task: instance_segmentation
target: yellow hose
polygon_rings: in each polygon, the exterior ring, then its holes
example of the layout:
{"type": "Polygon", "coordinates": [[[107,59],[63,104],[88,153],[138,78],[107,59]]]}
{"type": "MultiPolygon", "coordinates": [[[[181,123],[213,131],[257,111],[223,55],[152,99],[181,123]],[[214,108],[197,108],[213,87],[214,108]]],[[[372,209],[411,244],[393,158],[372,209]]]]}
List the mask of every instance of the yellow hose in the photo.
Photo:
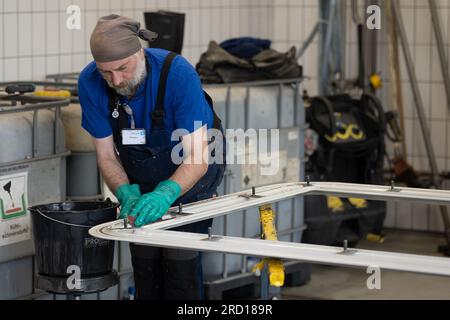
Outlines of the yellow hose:
{"type": "Polygon", "coordinates": [[[36,90],[34,93],[35,96],[42,97],[55,97],[66,98],[70,98],[71,94],[70,91],[64,90],[55,90],[57,91],[49,90],[36,90]]]}
{"type": "MultiPolygon", "coordinates": [[[[269,258],[264,258],[258,263],[253,267],[253,272],[259,275],[267,263],[270,285],[276,287],[280,287],[284,285],[285,275],[284,266],[281,259],[269,258]]],[[[264,205],[259,207],[260,219],[262,227],[262,233],[265,240],[278,241],[274,220],[275,222],[275,214],[273,210],[271,205],[264,205]]]]}

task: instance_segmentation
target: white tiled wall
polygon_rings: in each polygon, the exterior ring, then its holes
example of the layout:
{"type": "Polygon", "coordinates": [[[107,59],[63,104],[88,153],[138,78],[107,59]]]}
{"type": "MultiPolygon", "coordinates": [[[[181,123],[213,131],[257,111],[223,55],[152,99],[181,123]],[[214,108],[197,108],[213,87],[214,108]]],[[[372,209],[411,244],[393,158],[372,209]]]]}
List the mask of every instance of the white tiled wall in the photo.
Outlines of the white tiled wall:
{"type": "MultiPolygon", "coordinates": [[[[92,59],[89,50],[89,37],[98,17],[112,13],[117,13],[133,17],[143,23],[143,12],[161,9],[186,12],[185,44],[183,54],[195,65],[211,38],[218,41],[237,36],[249,36],[269,38],[273,40],[273,47],[283,52],[293,45],[300,47],[310,33],[318,19],[318,0],[30,0],[0,0],[0,81],[35,79],[39,80],[49,73],[77,72],[92,59]],[[82,11],[81,30],[68,30],[65,26],[67,15],[65,11],[70,4],[79,5],[82,11]]],[[[395,0],[400,2],[411,50],[415,64],[438,164],[440,170],[450,170],[450,122],[435,40],[433,34],[427,0],[395,0]]],[[[437,231],[442,230],[442,223],[437,208],[404,204],[390,204],[386,225],[400,228],[437,231]]],[[[408,159],[417,170],[428,170],[428,163],[405,67],[401,59],[408,159]]],[[[304,68],[304,73],[312,79],[304,83],[311,95],[317,93],[318,55],[318,39],[316,38],[300,62],[304,68]]],[[[385,84],[378,94],[388,110],[390,89],[385,33],[381,29],[379,44],[379,68],[385,84]]],[[[349,77],[357,77],[357,46],[355,29],[348,10],[346,72],[349,77]]],[[[450,46],[450,0],[438,0],[439,12],[442,20],[447,56],[450,46]]]]}
{"type": "MultiPolygon", "coordinates": [[[[274,27],[273,36],[273,47],[280,51],[287,51],[291,46],[301,47],[314,28],[318,20],[319,12],[319,0],[273,0],[273,23],[274,27]]],[[[317,94],[318,64],[318,37],[317,35],[299,62],[303,66],[304,74],[311,79],[304,83],[304,88],[312,95],[317,94]]]]}
{"type": "Polygon", "coordinates": [[[186,13],[185,39],[183,55],[193,64],[197,63],[201,53],[205,51],[210,40],[220,41],[232,37],[245,36],[272,37],[272,2],[268,0],[0,0],[0,81],[29,80],[27,79],[41,80],[48,74],[80,71],[91,59],[89,47],[89,38],[98,18],[111,13],[115,13],[132,17],[141,22],[142,28],[145,26],[142,12],[162,9],[182,12],[186,13]],[[66,8],[72,4],[81,7],[81,30],[72,30],[66,28],[67,13],[66,8]]]}

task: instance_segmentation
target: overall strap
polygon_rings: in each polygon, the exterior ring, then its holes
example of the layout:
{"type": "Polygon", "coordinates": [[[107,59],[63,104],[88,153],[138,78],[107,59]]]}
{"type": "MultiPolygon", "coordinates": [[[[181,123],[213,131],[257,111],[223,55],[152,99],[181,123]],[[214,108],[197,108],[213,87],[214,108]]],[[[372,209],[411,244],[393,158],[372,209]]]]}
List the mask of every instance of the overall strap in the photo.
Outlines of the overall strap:
{"type": "Polygon", "coordinates": [[[221,120],[216,113],[213,105],[213,101],[209,94],[205,91],[203,91],[205,96],[205,98],[212,111],[213,115],[213,128],[219,130],[221,129],[221,120]]]}
{"type": "Polygon", "coordinates": [[[152,121],[152,126],[163,126],[164,112],[164,103],[166,88],[167,81],[169,73],[170,68],[173,61],[177,54],[173,52],[170,52],[165,59],[161,72],[158,87],[157,99],[156,102],[155,109],[152,113],[151,117],[152,121]]]}

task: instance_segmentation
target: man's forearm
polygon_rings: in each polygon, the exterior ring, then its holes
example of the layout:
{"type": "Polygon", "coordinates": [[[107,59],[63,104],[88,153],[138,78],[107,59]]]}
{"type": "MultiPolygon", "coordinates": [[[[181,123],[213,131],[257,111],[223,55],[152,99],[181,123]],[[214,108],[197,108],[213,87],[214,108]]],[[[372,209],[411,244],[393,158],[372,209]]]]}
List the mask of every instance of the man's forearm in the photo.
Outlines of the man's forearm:
{"type": "Polygon", "coordinates": [[[182,189],[181,194],[182,195],[189,191],[203,176],[206,172],[208,168],[208,164],[190,164],[182,163],[175,172],[169,179],[176,182],[180,185],[182,189]]]}
{"type": "Polygon", "coordinates": [[[124,169],[122,165],[118,159],[111,159],[103,159],[99,160],[99,165],[101,173],[106,183],[112,192],[115,192],[118,187],[123,184],[129,183],[129,180],[124,169]]]}
{"type": "Polygon", "coordinates": [[[181,196],[187,192],[201,179],[208,169],[208,163],[204,158],[204,154],[208,149],[208,144],[206,138],[207,134],[205,126],[188,135],[184,136],[182,141],[185,158],[183,162],[169,179],[178,183],[182,187],[181,196]]]}

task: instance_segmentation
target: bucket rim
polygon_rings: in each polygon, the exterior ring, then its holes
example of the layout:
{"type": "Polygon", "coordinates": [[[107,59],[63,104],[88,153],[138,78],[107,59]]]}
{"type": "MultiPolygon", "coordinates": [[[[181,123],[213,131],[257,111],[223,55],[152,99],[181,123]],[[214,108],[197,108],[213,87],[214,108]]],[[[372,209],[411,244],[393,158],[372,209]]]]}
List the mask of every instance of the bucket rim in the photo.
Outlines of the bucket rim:
{"type": "Polygon", "coordinates": [[[65,201],[48,203],[31,206],[27,208],[30,212],[35,212],[38,210],[42,212],[43,213],[59,213],[63,214],[72,213],[81,213],[92,212],[92,209],[82,210],[70,210],[58,211],[45,209],[43,208],[49,206],[53,205],[74,204],[88,204],[101,203],[105,203],[109,206],[107,207],[98,209],[96,210],[115,209],[119,208],[120,204],[112,201],[108,198],[107,200],[95,201],[65,201]]]}

